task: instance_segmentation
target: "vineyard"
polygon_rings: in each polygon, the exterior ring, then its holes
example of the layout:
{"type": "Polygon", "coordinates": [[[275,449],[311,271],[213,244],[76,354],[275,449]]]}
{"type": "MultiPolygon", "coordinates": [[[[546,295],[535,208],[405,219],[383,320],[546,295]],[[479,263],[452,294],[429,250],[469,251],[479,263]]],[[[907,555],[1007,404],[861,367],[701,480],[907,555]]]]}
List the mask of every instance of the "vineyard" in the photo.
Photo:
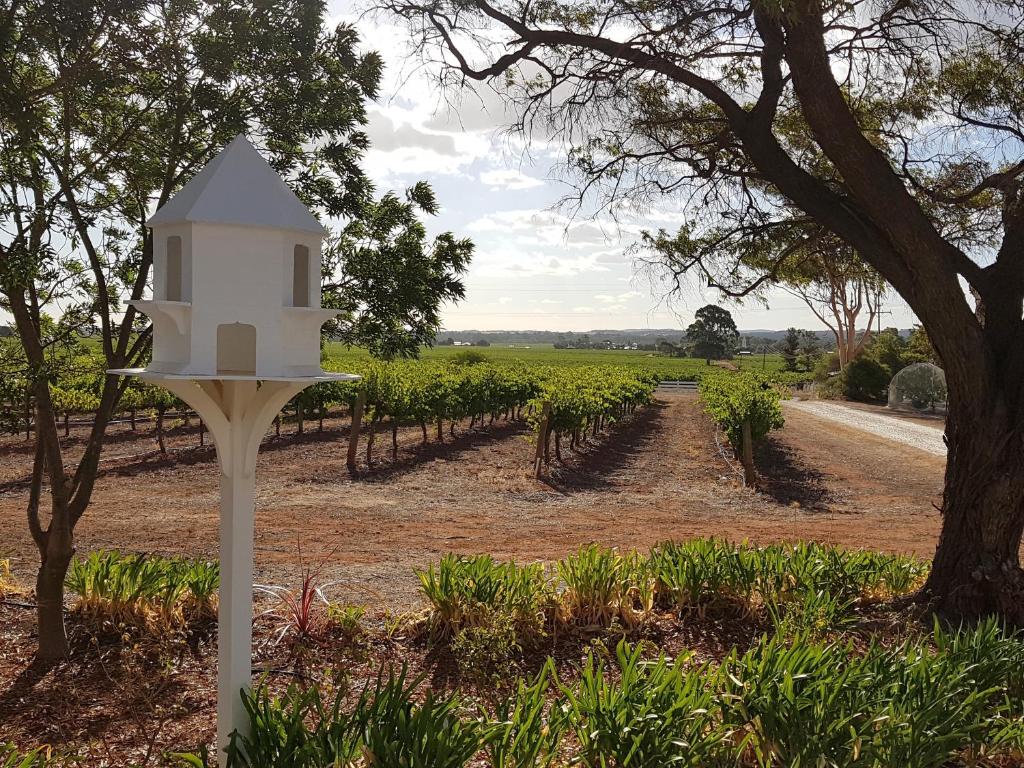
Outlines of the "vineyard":
{"type": "MultiPolygon", "coordinates": [[[[329,355],[324,367],[359,372],[361,383],[312,387],[284,410],[285,439],[268,441],[260,474],[254,663],[261,683],[247,700],[253,732],[236,743],[231,765],[363,765],[370,755],[455,768],[501,768],[679,764],[760,766],[814,762],[823,753],[839,765],[985,765],[1012,765],[1022,745],[1015,693],[977,676],[976,657],[1017,662],[1020,646],[995,628],[950,635],[888,605],[920,583],[926,567],[915,557],[860,551],[860,546],[926,554],[935,531],[922,525],[930,490],[907,489],[920,503],[909,512],[867,502],[836,517],[774,504],[766,487],[774,480],[759,448],[800,433],[800,413],[780,432],[784,374],[702,366],[698,396],[655,390],[658,375],[639,364],[549,364],[476,353],[393,363],[329,355]],[[751,493],[724,470],[723,458],[743,460],[747,423],[758,464],[760,493],[751,493]],[[546,424],[553,471],[537,483],[525,469],[539,447],[542,465],[546,424]],[[364,457],[397,433],[400,461],[376,456],[369,472],[364,457]],[[832,542],[838,517],[845,549],[811,544],[769,544],[798,537],[832,542]],[[344,446],[354,432],[360,449],[358,473],[345,472],[344,446]],[[942,706],[921,710],[915,703],[924,688],[935,692],[942,706]],[[693,535],[762,542],[734,546],[693,535]],[[894,533],[888,522],[898,516],[911,522],[894,533]],[[309,427],[327,417],[323,435],[309,427]],[[361,407],[359,431],[348,428],[361,407]]],[[[152,436],[118,425],[93,510],[83,518],[78,553],[68,577],[68,622],[76,638],[76,658],[0,713],[0,763],[51,768],[108,764],[171,767],[208,765],[216,669],[217,475],[213,451],[191,451],[198,421],[164,400],[169,455],[133,453],[152,436]],[[58,705],[80,726],[63,734],[38,734],[37,715],[58,705]]],[[[9,604],[0,608],[0,676],[13,681],[31,659],[33,637],[30,584],[37,556],[26,535],[16,533],[12,548],[0,553],[0,588],[9,604]]],[[[22,437],[7,437],[8,479],[2,522],[21,532],[31,452],[22,437]]],[[[79,378],[56,381],[53,390],[88,393],[93,381],[83,363],[79,378]]],[[[158,417],[146,387],[137,388],[137,422],[158,417]]],[[[71,413],[71,425],[92,415],[84,407],[71,413]]]]}
{"type": "MultiPolygon", "coordinates": [[[[535,471],[563,457],[563,448],[572,450],[647,403],[660,379],[699,381],[702,400],[710,416],[720,425],[744,467],[747,484],[754,484],[750,447],[771,429],[780,427],[779,387],[804,382],[806,374],[786,373],[752,365],[748,358],[740,371],[708,366],[707,362],[613,351],[609,354],[584,350],[497,350],[491,352],[432,350],[421,360],[381,362],[357,350],[328,350],[323,364],[326,371],[359,373],[361,382],[323,382],[308,388],[286,405],[274,426],[280,435],[282,417],[292,420],[301,434],[307,419],[324,420],[343,411],[351,417],[348,466],[355,469],[361,441],[367,466],[372,465],[378,433],[390,431],[392,460],[397,459],[399,427],[418,424],[424,443],[455,437],[458,423],[469,418],[469,430],[500,420],[526,422],[536,438],[535,471]],[[753,427],[752,438],[744,443],[744,424],[753,427]]],[[[61,373],[51,385],[51,394],[66,437],[74,424],[90,424],[89,417],[98,406],[103,367],[99,356],[84,351],[63,363],[61,373]]],[[[187,424],[195,417],[179,399],[161,387],[136,379],[125,379],[117,413],[135,429],[139,421],[153,421],[159,452],[167,453],[163,432],[168,418],[187,424]]],[[[23,378],[8,376],[2,386],[2,425],[7,432],[31,434],[32,409],[23,378]]],[[[196,417],[201,445],[205,442],[203,425],[196,417]]]]}
{"type": "MultiPolygon", "coordinates": [[[[364,439],[366,462],[372,464],[378,433],[390,431],[392,460],[397,454],[397,431],[401,426],[419,425],[424,442],[454,437],[459,423],[468,418],[470,429],[501,420],[525,422],[537,436],[539,460],[545,465],[562,457],[563,446],[573,451],[587,435],[596,436],[610,424],[627,416],[647,402],[659,380],[696,381],[764,380],[779,384],[795,384],[806,380],[806,374],[789,374],[778,371],[778,360],[741,359],[741,377],[708,365],[706,361],[622,351],[497,349],[481,352],[444,348],[426,349],[422,359],[384,362],[358,350],[327,347],[324,363],[326,371],[360,374],[361,383],[322,383],[309,387],[287,404],[274,426],[280,435],[282,419],[291,420],[301,434],[307,419],[324,420],[343,411],[352,417],[353,437],[349,453],[349,466],[354,466],[358,439],[364,439]]],[[[49,389],[66,437],[74,426],[91,424],[90,417],[98,406],[103,367],[100,356],[85,349],[60,363],[49,389]]],[[[163,431],[169,418],[187,425],[195,417],[180,400],[164,388],[135,379],[125,379],[116,417],[130,423],[133,430],[140,421],[153,421],[160,453],[167,453],[163,431]]],[[[0,385],[0,427],[10,433],[32,434],[32,406],[23,377],[7,376],[0,385]]],[[[201,445],[205,441],[203,426],[198,420],[201,445]]]]}
{"type": "MultiPolygon", "coordinates": [[[[659,376],[641,367],[617,365],[554,365],[517,362],[492,363],[482,359],[381,362],[353,355],[325,360],[324,369],[361,374],[360,382],[324,382],[308,387],[284,408],[302,432],[306,418],[322,420],[342,408],[352,415],[352,441],[348,464],[354,465],[356,445],[364,432],[366,463],[372,464],[377,433],[385,428],[391,432],[393,459],[398,453],[397,429],[405,425],[420,425],[424,444],[432,437],[443,444],[447,435],[454,438],[458,422],[469,418],[469,429],[502,420],[527,422],[537,435],[544,464],[549,463],[552,451],[561,460],[564,438],[572,450],[587,435],[597,436],[608,424],[625,417],[649,401],[659,376]]],[[[61,415],[65,435],[69,435],[72,424],[84,422],[98,406],[102,374],[102,362],[95,356],[80,354],[50,388],[56,410],[61,415]]],[[[153,418],[160,452],[166,452],[162,431],[168,415],[187,420],[191,417],[185,404],[163,388],[137,379],[125,380],[118,411],[134,426],[140,419],[153,418]]],[[[10,376],[4,382],[4,425],[8,432],[31,432],[31,405],[24,381],[10,376]]]]}

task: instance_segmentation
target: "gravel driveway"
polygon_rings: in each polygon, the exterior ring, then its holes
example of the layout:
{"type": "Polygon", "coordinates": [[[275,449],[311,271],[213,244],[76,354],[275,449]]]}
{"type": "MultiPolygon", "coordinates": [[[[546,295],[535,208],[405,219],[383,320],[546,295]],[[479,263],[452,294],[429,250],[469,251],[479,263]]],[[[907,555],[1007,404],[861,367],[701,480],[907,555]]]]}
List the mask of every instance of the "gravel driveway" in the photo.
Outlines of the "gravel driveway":
{"type": "Polygon", "coordinates": [[[806,401],[792,400],[783,402],[786,408],[799,410],[829,421],[836,422],[848,427],[866,432],[897,442],[902,443],[938,456],[945,456],[947,451],[941,429],[905,421],[897,417],[872,413],[833,402],[823,401],[806,401]]]}

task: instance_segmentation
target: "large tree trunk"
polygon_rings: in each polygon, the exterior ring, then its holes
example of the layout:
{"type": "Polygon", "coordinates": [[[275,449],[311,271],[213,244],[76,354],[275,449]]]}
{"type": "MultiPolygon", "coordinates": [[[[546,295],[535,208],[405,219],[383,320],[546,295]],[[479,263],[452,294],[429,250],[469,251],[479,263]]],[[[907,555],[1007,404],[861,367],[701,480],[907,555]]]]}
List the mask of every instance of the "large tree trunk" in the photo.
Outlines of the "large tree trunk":
{"type": "Polygon", "coordinates": [[[1024,524],[1024,430],[1013,426],[1000,397],[984,403],[974,396],[970,402],[958,405],[956,396],[951,392],[946,431],[948,454],[942,510],[943,524],[930,575],[922,591],[942,613],[960,617],[977,617],[996,613],[1018,626],[1024,625],[1024,574],[1020,567],[1019,553],[1024,524]]]}

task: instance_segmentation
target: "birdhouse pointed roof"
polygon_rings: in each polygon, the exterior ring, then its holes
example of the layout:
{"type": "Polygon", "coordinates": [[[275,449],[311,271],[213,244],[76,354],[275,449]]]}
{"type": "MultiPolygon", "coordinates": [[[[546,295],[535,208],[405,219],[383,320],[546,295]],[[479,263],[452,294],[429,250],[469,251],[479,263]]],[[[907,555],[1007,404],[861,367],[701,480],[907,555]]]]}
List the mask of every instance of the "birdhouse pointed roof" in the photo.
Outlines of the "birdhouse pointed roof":
{"type": "Polygon", "coordinates": [[[176,194],[147,221],[149,227],[187,222],[266,227],[301,231],[322,235],[327,231],[323,227],[247,139],[241,133],[219,153],[176,194]]]}

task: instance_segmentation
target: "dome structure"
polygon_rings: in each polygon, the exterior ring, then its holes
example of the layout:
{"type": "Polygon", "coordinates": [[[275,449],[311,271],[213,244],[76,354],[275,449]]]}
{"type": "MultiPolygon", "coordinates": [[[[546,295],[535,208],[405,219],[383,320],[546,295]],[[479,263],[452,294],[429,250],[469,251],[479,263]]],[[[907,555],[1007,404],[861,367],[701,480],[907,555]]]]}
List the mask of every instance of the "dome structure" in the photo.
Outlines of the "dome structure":
{"type": "Polygon", "coordinates": [[[938,412],[945,412],[947,393],[945,377],[942,369],[930,363],[923,362],[911,365],[899,371],[891,380],[888,390],[888,407],[895,409],[938,412]]]}

